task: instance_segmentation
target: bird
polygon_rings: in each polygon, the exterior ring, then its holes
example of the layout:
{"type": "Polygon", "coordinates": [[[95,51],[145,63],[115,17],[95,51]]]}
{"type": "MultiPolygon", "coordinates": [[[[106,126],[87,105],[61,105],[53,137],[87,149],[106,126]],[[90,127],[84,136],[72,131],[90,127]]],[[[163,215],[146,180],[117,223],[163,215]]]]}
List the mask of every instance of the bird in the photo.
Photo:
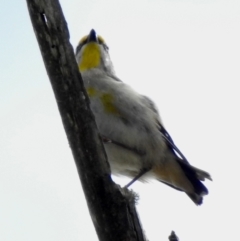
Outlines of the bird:
{"type": "Polygon", "coordinates": [[[98,130],[103,142],[112,174],[114,175],[130,177],[132,181],[125,187],[128,187],[137,180],[144,182],[155,179],[179,191],[185,192],[196,205],[202,204],[204,196],[208,194],[208,190],[202,182],[206,179],[212,180],[209,173],[191,165],[175,144],[172,138],[165,127],[155,104],[150,98],[137,92],[127,84],[117,77],[109,53],[109,48],[104,39],[92,29],[89,34],[81,38],[76,48],[75,55],[79,70],[81,74],[86,92],[90,100],[90,108],[95,118],[98,130]]]}

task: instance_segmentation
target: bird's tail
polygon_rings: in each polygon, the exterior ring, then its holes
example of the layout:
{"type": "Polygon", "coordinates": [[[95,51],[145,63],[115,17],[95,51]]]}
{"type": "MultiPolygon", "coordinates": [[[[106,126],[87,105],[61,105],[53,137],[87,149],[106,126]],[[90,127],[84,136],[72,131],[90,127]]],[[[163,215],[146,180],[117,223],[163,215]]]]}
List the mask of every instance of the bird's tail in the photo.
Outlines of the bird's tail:
{"type": "Polygon", "coordinates": [[[190,164],[175,156],[175,157],[171,159],[162,166],[162,165],[153,169],[153,173],[154,172],[157,179],[162,182],[178,190],[183,191],[187,194],[196,205],[202,204],[203,196],[208,194],[208,191],[201,181],[203,181],[206,179],[212,180],[210,174],[202,170],[190,165],[190,164]]]}

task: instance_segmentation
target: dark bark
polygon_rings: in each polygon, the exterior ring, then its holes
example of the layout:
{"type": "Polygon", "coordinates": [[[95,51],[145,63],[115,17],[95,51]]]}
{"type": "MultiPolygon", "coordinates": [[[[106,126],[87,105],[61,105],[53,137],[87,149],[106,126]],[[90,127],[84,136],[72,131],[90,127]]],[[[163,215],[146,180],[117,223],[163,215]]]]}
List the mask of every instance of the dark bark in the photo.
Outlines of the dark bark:
{"type": "Polygon", "coordinates": [[[112,182],[109,167],[104,149],[98,133],[94,119],[89,107],[89,100],[84,89],[82,79],[78,69],[72,47],[69,42],[69,32],[58,0],[27,0],[28,8],[32,23],[45,65],[55,96],[65,130],[74,158],[85,195],[90,213],[100,241],[127,241],[144,240],[140,223],[138,219],[132,195],[126,190],[122,190],[112,182]]]}

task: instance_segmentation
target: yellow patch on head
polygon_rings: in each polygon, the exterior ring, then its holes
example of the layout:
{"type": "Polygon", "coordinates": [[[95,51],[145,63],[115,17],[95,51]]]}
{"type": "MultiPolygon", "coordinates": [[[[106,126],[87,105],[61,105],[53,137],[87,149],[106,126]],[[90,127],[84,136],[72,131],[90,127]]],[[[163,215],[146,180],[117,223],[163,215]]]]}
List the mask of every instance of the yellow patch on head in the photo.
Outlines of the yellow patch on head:
{"type": "Polygon", "coordinates": [[[87,34],[86,36],[82,37],[80,41],[79,40],[79,44],[82,44],[87,40],[88,36],[87,34]]]}
{"type": "Polygon", "coordinates": [[[98,35],[98,40],[100,44],[104,44],[105,42],[105,41],[102,37],[98,35]]]}
{"type": "Polygon", "coordinates": [[[81,62],[79,64],[79,70],[81,71],[85,71],[85,70],[97,67],[100,63],[100,55],[101,55],[99,46],[98,44],[94,42],[91,42],[87,44],[83,50],[81,62]]]}
{"type": "Polygon", "coordinates": [[[109,113],[115,114],[119,114],[119,112],[113,102],[114,100],[114,96],[110,94],[104,93],[106,94],[102,94],[100,98],[104,107],[105,111],[109,113]]]}

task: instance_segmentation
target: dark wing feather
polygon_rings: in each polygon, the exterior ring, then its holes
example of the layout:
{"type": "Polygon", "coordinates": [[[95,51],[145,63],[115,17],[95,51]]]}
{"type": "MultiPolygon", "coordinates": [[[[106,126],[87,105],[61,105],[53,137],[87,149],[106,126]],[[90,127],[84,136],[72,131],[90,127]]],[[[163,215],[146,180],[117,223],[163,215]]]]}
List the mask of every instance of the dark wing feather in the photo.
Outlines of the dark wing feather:
{"type": "MultiPolygon", "coordinates": [[[[162,136],[165,140],[168,147],[171,151],[172,152],[176,155],[176,152],[181,158],[181,159],[187,163],[188,163],[187,159],[186,158],[174,143],[173,140],[170,135],[160,122],[160,120],[158,119],[157,118],[156,123],[159,127],[159,131],[161,132],[162,136]]],[[[156,114],[157,117],[159,118],[159,114],[157,108],[152,100],[145,96],[142,96],[143,103],[156,114]]]]}
{"type": "Polygon", "coordinates": [[[181,158],[181,160],[189,164],[189,163],[186,158],[174,143],[170,135],[163,126],[159,123],[159,131],[160,131],[162,135],[165,140],[168,147],[171,151],[173,153],[176,155],[176,152],[181,158]]]}
{"type": "MultiPolygon", "coordinates": [[[[170,152],[176,157],[176,161],[178,162],[182,169],[185,174],[194,187],[195,191],[196,192],[192,194],[188,193],[187,194],[197,205],[201,204],[202,200],[202,195],[206,195],[208,192],[207,188],[200,182],[206,178],[211,179],[210,175],[208,173],[201,171],[204,178],[200,178],[198,174],[194,168],[190,165],[186,158],[178,148],[175,144],[173,140],[170,135],[161,123],[158,111],[153,101],[151,101],[148,97],[144,96],[142,96],[143,103],[156,114],[156,124],[158,127],[161,134],[164,139],[167,146],[170,152]]],[[[180,191],[183,191],[170,184],[160,180],[163,183],[171,187],[180,191]]]]}

